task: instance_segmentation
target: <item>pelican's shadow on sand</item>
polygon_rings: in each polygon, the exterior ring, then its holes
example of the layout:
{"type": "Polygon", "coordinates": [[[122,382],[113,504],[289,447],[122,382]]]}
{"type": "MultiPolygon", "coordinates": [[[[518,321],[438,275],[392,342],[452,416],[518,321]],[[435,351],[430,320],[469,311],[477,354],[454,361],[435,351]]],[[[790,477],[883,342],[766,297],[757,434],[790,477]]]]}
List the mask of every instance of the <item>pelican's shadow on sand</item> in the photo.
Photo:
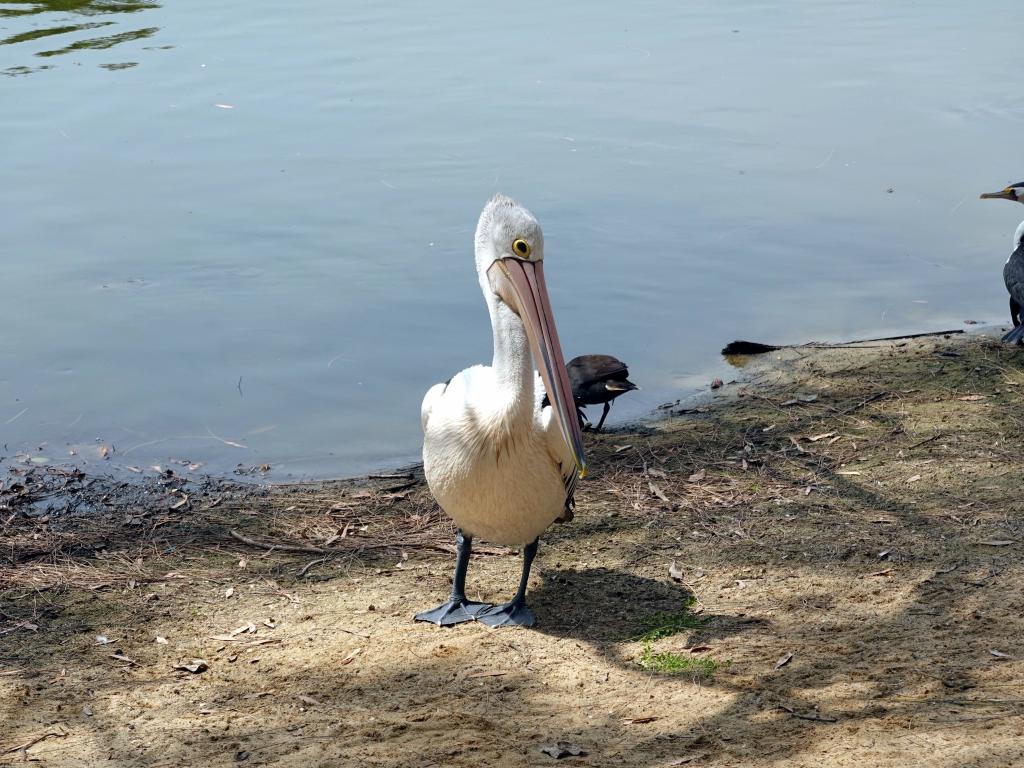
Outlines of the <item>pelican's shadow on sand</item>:
{"type": "MultiPolygon", "coordinates": [[[[554,636],[577,639],[591,643],[607,656],[613,644],[635,641],[643,634],[651,617],[660,612],[678,612],[686,609],[694,595],[683,585],[644,577],[608,568],[567,569],[553,568],[542,571],[542,583],[529,591],[528,599],[537,616],[537,625],[531,630],[554,636]]],[[[741,615],[713,615],[696,610],[701,625],[689,631],[686,637],[689,645],[698,645],[713,639],[737,634],[756,626],[762,621],[741,615]]]]}

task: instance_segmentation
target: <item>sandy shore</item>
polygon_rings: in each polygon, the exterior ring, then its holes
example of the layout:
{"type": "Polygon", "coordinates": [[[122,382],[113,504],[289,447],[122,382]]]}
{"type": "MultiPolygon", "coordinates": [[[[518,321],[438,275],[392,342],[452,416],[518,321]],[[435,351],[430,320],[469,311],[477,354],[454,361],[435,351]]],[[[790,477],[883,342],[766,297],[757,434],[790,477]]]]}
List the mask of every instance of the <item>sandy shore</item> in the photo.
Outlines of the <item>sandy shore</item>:
{"type": "MultiPolygon", "coordinates": [[[[152,474],[129,484],[43,466],[0,481],[0,763],[66,766],[536,766],[1008,766],[1024,762],[1024,628],[1022,487],[1024,354],[985,336],[962,336],[840,349],[786,349],[695,406],[673,408],[653,427],[586,437],[594,474],[581,486],[575,520],[545,536],[530,586],[536,629],[492,631],[474,624],[445,630],[411,622],[412,612],[439,603],[450,583],[452,531],[415,472],[346,482],[264,487],[152,474]]],[[[485,546],[470,565],[469,596],[497,602],[512,595],[520,566],[514,552],[485,546]]]]}

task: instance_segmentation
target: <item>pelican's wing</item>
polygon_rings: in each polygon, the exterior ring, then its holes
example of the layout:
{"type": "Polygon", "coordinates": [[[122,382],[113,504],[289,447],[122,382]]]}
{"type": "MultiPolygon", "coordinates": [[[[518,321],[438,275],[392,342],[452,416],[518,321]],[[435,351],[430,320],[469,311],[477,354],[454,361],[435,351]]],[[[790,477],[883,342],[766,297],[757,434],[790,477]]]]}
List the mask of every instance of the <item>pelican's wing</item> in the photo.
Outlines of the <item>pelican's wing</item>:
{"type": "Polygon", "coordinates": [[[436,384],[428,390],[423,399],[421,407],[421,427],[425,433],[430,415],[443,395],[451,380],[450,378],[447,382],[436,384]]]}
{"type": "Polygon", "coordinates": [[[571,450],[565,441],[554,415],[553,409],[550,405],[540,406],[546,395],[541,378],[535,374],[535,392],[537,396],[539,425],[545,437],[545,443],[549,455],[558,467],[566,489],[565,510],[562,516],[557,518],[556,522],[567,522],[573,519],[575,503],[574,496],[577,480],[576,464],[571,450]]]}

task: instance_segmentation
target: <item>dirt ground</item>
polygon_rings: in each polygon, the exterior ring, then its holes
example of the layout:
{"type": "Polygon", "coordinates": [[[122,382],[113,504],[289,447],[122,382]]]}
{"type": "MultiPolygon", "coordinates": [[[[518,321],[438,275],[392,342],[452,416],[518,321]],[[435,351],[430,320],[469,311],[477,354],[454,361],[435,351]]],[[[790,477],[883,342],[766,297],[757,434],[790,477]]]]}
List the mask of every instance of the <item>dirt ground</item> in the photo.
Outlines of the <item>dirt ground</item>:
{"type": "MultiPolygon", "coordinates": [[[[439,603],[450,586],[452,531],[415,473],[317,485],[256,487],[153,472],[127,483],[46,467],[21,468],[0,481],[0,764],[66,766],[628,766],[987,767],[1024,765],[1024,513],[1022,501],[1024,353],[982,335],[837,349],[800,349],[778,353],[692,407],[665,408],[666,419],[649,428],[587,436],[593,475],[581,484],[575,520],[545,536],[530,584],[536,629],[493,630],[474,623],[446,629],[412,622],[412,613],[439,603]]],[[[469,596],[499,602],[513,593],[521,564],[515,553],[485,546],[469,567],[469,596]]]]}

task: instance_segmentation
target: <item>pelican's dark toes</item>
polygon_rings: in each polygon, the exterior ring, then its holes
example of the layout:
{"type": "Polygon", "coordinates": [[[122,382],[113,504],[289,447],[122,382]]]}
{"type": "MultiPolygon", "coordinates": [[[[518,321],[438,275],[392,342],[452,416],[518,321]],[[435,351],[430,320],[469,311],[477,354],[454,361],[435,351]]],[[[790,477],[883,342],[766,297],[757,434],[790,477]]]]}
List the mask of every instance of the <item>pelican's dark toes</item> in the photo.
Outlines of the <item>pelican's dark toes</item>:
{"type": "Polygon", "coordinates": [[[514,601],[503,605],[494,606],[476,615],[477,621],[491,627],[519,626],[526,627],[532,627],[535,623],[534,615],[524,602],[514,601]]]}
{"type": "Polygon", "coordinates": [[[418,621],[429,622],[441,626],[449,626],[475,620],[482,611],[494,608],[491,604],[465,600],[461,601],[450,600],[432,610],[416,614],[414,618],[418,621]]]}

